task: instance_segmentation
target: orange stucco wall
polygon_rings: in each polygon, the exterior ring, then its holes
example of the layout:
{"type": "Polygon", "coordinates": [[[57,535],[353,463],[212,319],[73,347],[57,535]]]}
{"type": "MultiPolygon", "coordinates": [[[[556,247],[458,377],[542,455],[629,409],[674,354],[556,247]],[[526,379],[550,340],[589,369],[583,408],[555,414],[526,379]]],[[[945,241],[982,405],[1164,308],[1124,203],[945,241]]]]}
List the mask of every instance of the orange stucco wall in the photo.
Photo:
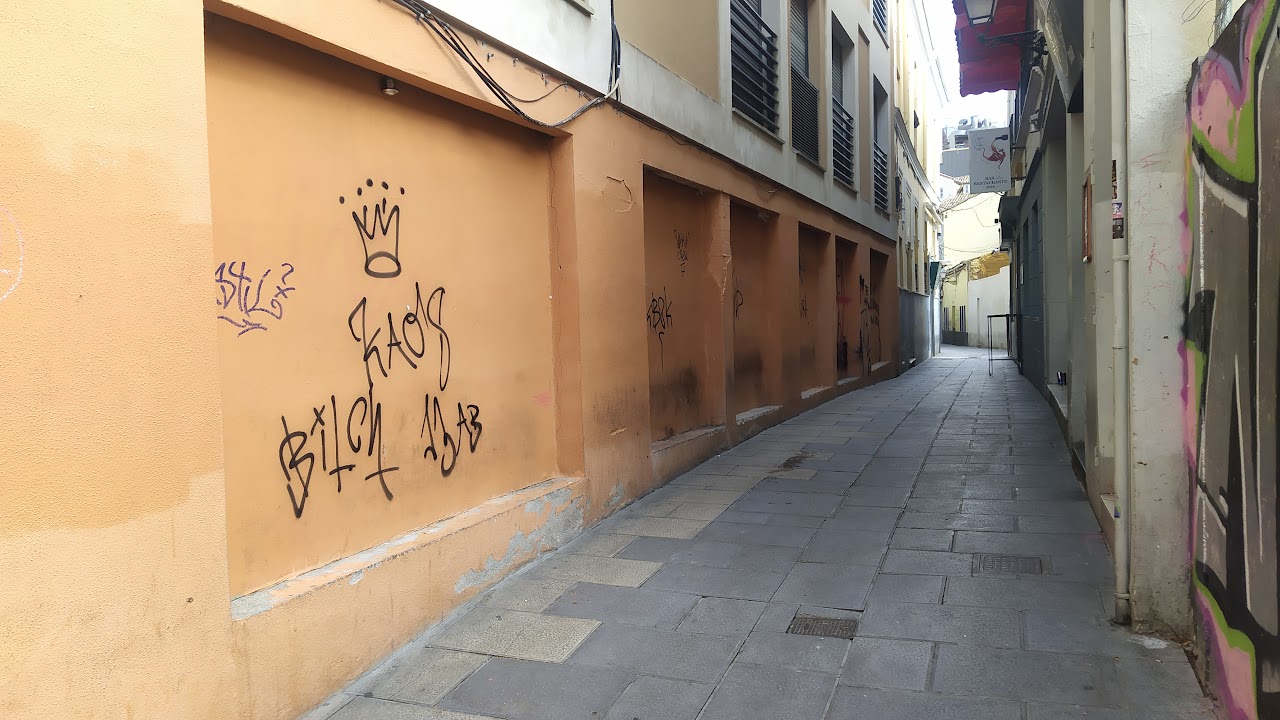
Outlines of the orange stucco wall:
{"type": "Polygon", "coordinates": [[[733,261],[733,291],[732,301],[734,362],[733,409],[734,415],[758,408],[781,403],[781,367],[780,326],[777,283],[772,270],[773,239],[776,232],[777,217],[740,202],[731,207],[731,230],[733,261]]]}
{"type": "Polygon", "coordinates": [[[828,289],[834,287],[834,261],[831,235],[808,227],[801,227],[799,234],[799,254],[798,275],[800,296],[794,321],[798,332],[798,362],[796,366],[796,376],[803,392],[834,384],[835,320],[834,292],[828,289]]]}
{"type": "MultiPolygon", "coordinates": [[[[281,0],[211,1],[208,19],[191,3],[55,5],[15,0],[0,5],[0,23],[23,41],[0,52],[7,89],[0,107],[0,259],[13,288],[0,293],[0,361],[5,369],[0,452],[12,481],[0,512],[0,559],[12,575],[0,590],[0,614],[10,619],[0,651],[0,717],[293,718],[519,565],[665,480],[671,464],[655,463],[652,388],[651,333],[644,320],[658,273],[679,273],[675,220],[690,228],[689,274],[701,274],[686,306],[697,334],[680,349],[709,388],[684,424],[725,424],[727,430],[681,452],[702,457],[750,432],[728,421],[729,413],[764,402],[784,405],[774,423],[841,390],[801,400],[801,345],[810,337],[820,385],[834,380],[835,235],[857,244],[876,329],[872,353],[883,377],[896,369],[896,293],[890,240],[608,106],[586,113],[563,131],[536,133],[509,118],[411,18],[387,4],[349,0],[318,6],[281,0]],[[766,358],[761,399],[736,389],[733,274],[738,264],[779,312],[754,335],[766,358]],[[398,276],[380,254],[372,264],[351,213],[385,191],[399,223],[398,276]],[[448,477],[428,452],[423,423],[426,396],[437,397],[458,456],[448,477]],[[820,280],[807,296],[815,330],[800,330],[801,225],[821,237],[820,280]],[[406,88],[392,99],[377,92],[379,74],[393,74],[406,88]],[[735,220],[738,205],[771,218],[753,231],[735,220]],[[382,410],[376,456],[369,457],[370,407],[382,410]],[[322,453],[350,440],[348,420],[362,442],[349,456],[322,453]],[[304,465],[313,474],[300,518],[295,512],[304,465]],[[450,372],[441,390],[441,344],[447,332],[450,372]],[[356,464],[337,493],[334,464],[356,464]],[[380,349],[366,361],[371,326],[381,329],[380,349]],[[366,323],[351,331],[362,299],[366,323]]],[[[541,76],[491,46],[497,80],[524,97],[546,92],[541,76]]],[[[543,117],[562,117],[581,101],[567,88],[536,107],[543,117]]]]}
{"type": "Polygon", "coordinates": [[[706,350],[707,331],[720,323],[719,280],[723,258],[711,255],[713,207],[698,190],[649,173],[643,178],[643,189],[646,301],[645,323],[648,333],[649,389],[652,439],[658,440],[715,423],[716,408],[723,403],[712,377],[717,373],[706,350]]]}
{"type": "Polygon", "coordinates": [[[28,720],[111,717],[210,718],[220,706],[237,711],[240,693],[233,676],[226,563],[220,375],[208,280],[213,259],[208,186],[201,7],[188,2],[124,3],[62,4],[12,0],[0,4],[0,72],[6,79],[0,109],[0,260],[5,271],[0,298],[0,457],[7,480],[0,507],[0,562],[7,574],[0,590],[0,717],[28,720]]]}
{"type": "Polygon", "coordinates": [[[858,321],[861,305],[857,294],[858,260],[858,244],[837,237],[836,242],[835,273],[835,283],[836,341],[837,372],[840,379],[859,376],[861,370],[857,367],[856,358],[858,335],[858,321]]]}
{"type": "Polygon", "coordinates": [[[545,138],[409,87],[393,99],[375,92],[380,76],[243,25],[216,18],[207,25],[208,92],[218,324],[222,365],[231,582],[237,596],[555,475],[548,230],[549,160],[545,138]]]}

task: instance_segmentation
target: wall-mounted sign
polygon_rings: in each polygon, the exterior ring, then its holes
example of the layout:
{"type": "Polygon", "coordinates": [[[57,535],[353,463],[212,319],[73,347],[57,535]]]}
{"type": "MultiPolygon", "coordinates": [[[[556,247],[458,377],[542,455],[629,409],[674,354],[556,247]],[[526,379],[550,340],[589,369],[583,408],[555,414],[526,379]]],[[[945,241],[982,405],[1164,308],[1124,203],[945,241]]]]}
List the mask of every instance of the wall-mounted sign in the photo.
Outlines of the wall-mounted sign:
{"type": "Polygon", "coordinates": [[[1004,192],[1012,189],[1011,171],[1012,159],[1010,155],[1010,133],[1007,127],[969,131],[971,157],[970,162],[970,192],[974,194],[990,192],[1004,192]]]}

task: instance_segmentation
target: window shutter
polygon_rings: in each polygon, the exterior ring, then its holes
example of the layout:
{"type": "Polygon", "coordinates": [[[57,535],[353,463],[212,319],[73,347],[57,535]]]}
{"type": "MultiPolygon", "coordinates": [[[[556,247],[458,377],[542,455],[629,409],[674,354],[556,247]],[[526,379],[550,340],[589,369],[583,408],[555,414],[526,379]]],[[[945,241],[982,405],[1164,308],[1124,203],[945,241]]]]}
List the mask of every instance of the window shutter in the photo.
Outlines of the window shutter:
{"type": "Polygon", "coordinates": [[[837,102],[844,103],[844,50],[838,38],[832,37],[832,95],[837,102]]]}
{"type": "Polygon", "coordinates": [[[790,23],[790,46],[792,67],[799,70],[807,77],[809,76],[808,47],[808,0],[791,0],[790,23]]]}

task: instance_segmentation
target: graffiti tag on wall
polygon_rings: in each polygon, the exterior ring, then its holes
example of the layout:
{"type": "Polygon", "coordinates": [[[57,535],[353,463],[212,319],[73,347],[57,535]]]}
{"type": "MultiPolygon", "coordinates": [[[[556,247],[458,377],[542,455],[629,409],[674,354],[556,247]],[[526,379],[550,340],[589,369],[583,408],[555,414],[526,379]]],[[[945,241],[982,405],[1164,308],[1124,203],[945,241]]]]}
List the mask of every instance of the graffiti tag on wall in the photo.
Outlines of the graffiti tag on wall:
{"type": "Polygon", "coordinates": [[[836,294],[835,299],[837,316],[836,337],[836,365],[838,373],[845,374],[849,368],[849,352],[846,323],[846,309],[853,299],[845,294],[845,267],[848,261],[843,252],[838,253],[836,268],[836,294]]]}
{"type": "MultiPolygon", "coordinates": [[[[363,198],[367,187],[370,193],[358,214],[353,208],[351,216],[360,237],[364,252],[364,270],[369,276],[377,278],[391,278],[399,276],[402,269],[399,258],[399,239],[400,209],[398,204],[391,204],[389,209],[386,195],[390,193],[390,185],[385,181],[380,182],[383,198],[369,202],[377,192],[374,181],[367,177],[363,187],[357,185],[356,192],[357,198],[363,198]]],[[[339,204],[346,204],[346,196],[339,196],[339,204]]],[[[398,193],[403,196],[406,190],[401,186],[398,193]]]]}
{"type": "Polygon", "coordinates": [[[865,276],[859,276],[859,293],[862,301],[860,312],[859,341],[857,352],[864,374],[869,373],[873,365],[880,361],[882,348],[880,324],[880,310],[878,302],[875,298],[875,288],[867,282],[865,276]]]}
{"type": "Polygon", "coordinates": [[[1280,57],[1275,0],[1254,0],[1244,4],[1205,58],[1198,62],[1188,89],[1188,160],[1184,244],[1187,254],[1187,315],[1182,350],[1186,380],[1186,451],[1193,484],[1193,553],[1197,603],[1213,679],[1233,718],[1280,718],[1280,596],[1278,592],[1277,455],[1280,433],[1277,421],[1277,393],[1280,377],[1280,215],[1280,57]]]}
{"type": "Polygon", "coordinates": [[[279,268],[267,268],[258,273],[253,271],[245,261],[222,262],[214,272],[216,291],[215,300],[219,308],[219,319],[224,321],[239,329],[238,336],[257,330],[266,331],[268,322],[282,320],[284,313],[284,303],[295,289],[288,280],[295,270],[291,263],[280,263],[279,268]]]}
{"type": "MultiPolygon", "coordinates": [[[[393,474],[417,467],[437,468],[441,477],[450,477],[462,458],[477,452],[483,432],[480,407],[454,392],[450,386],[453,346],[445,325],[446,288],[440,286],[426,293],[417,281],[407,302],[374,309],[366,295],[358,299],[342,322],[342,333],[348,337],[366,389],[352,398],[333,392],[304,412],[280,415],[282,438],[278,447],[278,460],[294,516],[301,519],[315,479],[329,477],[337,494],[343,491],[344,474],[367,481],[376,480],[386,501],[394,500],[393,474]],[[384,403],[382,386],[393,377],[423,374],[430,378],[429,391],[409,397],[391,390],[385,402],[409,402],[420,408],[421,459],[415,449],[407,460],[390,464],[382,430],[384,403]]],[[[399,254],[399,205],[387,209],[386,197],[351,214],[362,237],[364,274],[375,279],[388,279],[398,277],[403,269],[399,254]]],[[[365,187],[373,188],[372,180],[366,180],[365,187]]]]}
{"type": "Polygon", "coordinates": [[[678,231],[675,231],[677,258],[681,275],[685,275],[689,258],[689,234],[678,231]]]}
{"type": "Polygon", "coordinates": [[[656,336],[659,346],[659,353],[662,366],[665,367],[664,348],[664,337],[673,325],[672,312],[673,304],[665,288],[661,295],[651,294],[648,309],[646,315],[646,322],[649,328],[656,336]]]}

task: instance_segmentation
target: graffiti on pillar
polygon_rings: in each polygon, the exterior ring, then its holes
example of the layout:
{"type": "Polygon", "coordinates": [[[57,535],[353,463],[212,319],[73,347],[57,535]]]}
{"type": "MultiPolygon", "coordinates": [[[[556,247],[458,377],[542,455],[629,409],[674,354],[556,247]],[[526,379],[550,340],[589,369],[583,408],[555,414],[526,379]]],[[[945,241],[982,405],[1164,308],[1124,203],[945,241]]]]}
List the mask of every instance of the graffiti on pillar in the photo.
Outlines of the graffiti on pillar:
{"type": "Polygon", "coordinates": [[[683,277],[686,273],[688,260],[689,260],[689,233],[678,231],[675,232],[677,256],[680,272],[683,277]]]}
{"type": "Polygon", "coordinates": [[[803,319],[808,319],[807,289],[805,283],[806,268],[802,259],[798,266],[799,286],[800,290],[799,311],[799,317],[803,319]]]}
{"type": "Polygon", "coordinates": [[[1188,150],[1183,242],[1186,255],[1186,315],[1182,352],[1185,374],[1185,444],[1193,492],[1192,557],[1202,650],[1212,681],[1232,718],[1280,718],[1280,590],[1278,586],[1277,459],[1280,431],[1277,421],[1277,390],[1280,384],[1280,209],[1280,48],[1276,20],[1277,0],[1251,0],[1242,4],[1209,53],[1195,65],[1188,89],[1188,150]]]}
{"type": "Polygon", "coordinates": [[[868,283],[864,276],[859,275],[859,296],[861,300],[859,335],[857,354],[864,374],[869,373],[874,364],[881,360],[880,310],[877,300],[874,286],[868,283]]]}
{"type": "Polygon", "coordinates": [[[646,313],[646,322],[651,332],[655,334],[659,344],[659,352],[661,367],[665,368],[664,345],[664,336],[672,326],[672,303],[669,295],[664,287],[662,295],[651,294],[648,309],[646,313]]]}
{"type": "Polygon", "coordinates": [[[848,372],[849,366],[847,331],[845,324],[847,307],[852,299],[845,294],[845,261],[844,257],[838,257],[836,265],[836,307],[837,317],[836,340],[836,362],[837,372],[842,375],[848,372]]]}

